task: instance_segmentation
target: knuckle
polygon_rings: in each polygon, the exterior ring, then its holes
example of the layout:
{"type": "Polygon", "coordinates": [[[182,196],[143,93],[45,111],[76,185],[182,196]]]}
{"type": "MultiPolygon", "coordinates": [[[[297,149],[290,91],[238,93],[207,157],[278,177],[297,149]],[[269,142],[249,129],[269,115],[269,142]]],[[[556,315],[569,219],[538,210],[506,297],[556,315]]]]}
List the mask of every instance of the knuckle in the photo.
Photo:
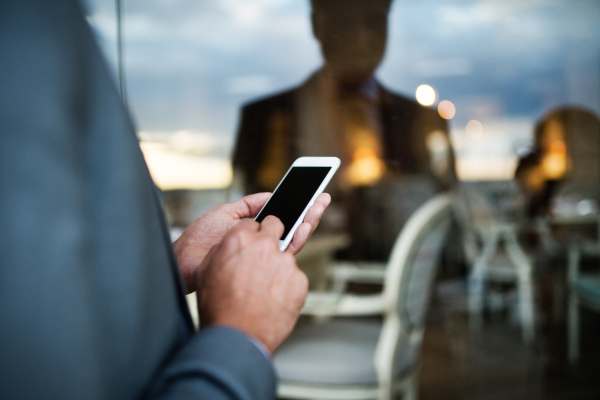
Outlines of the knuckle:
{"type": "Polygon", "coordinates": [[[257,243],[261,246],[270,247],[273,243],[274,242],[271,238],[264,235],[260,235],[257,239],[257,243]]]}
{"type": "Polygon", "coordinates": [[[238,247],[242,246],[247,240],[248,238],[248,233],[243,230],[239,229],[237,229],[230,232],[230,233],[225,239],[226,243],[230,245],[234,245],[238,247]]]}
{"type": "Polygon", "coordinates": [[[243,219],[241,224],[239,225],[247,229],[256,229],[260,224],[260,223],[252,219],[243,219]]]}
{"type": "Polygon", "coordinates": [[[248,233],[256,233],[260,224],[260,223],[257,222],[253,220],[245,220],[243,225],[248,233]]]}
{"type": "Polygon", "coordinates": [[[257,246],[258,246],[264,251],[273,251],[276,247],[276,241],[272,238],[267,236],[261,235],[257,240],[257,246]]]}
{"type": "Polygon", "coordinates": [[[230,235],[231,238],[237,240],[243,240],[247,237],[247,233],[244,230],[240,229],[235,229],[230,235]]]}

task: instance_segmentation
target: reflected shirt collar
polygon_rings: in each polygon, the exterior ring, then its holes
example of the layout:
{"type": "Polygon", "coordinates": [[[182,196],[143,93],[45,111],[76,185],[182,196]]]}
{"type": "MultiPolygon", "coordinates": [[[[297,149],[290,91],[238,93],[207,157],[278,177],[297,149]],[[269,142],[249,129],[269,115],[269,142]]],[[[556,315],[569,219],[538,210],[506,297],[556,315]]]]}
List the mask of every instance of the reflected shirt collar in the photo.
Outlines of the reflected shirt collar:
{"type": "Polygon", "coordinates": [[[318,74],[324,89],[335,96],[334,93],[341,97],[345,97],[358,96],[375,103],[379,101],[380,94],[379,91],[379,86],[374,76],[371,77],[364,82],[358,85],[345,85],[339,84],[330,76],[322,70],[318,74]]]}
{"type": "Polygon", "coordinates": [[[357,95],[365,98],[373,102],[377,102],[379,99],[379,94],[378,85],[374,77],[372,77],[359,85],[350,86],[346,85],[338,84],[337,89],[339,95],[343,96],[350,95],[357,95]]]}

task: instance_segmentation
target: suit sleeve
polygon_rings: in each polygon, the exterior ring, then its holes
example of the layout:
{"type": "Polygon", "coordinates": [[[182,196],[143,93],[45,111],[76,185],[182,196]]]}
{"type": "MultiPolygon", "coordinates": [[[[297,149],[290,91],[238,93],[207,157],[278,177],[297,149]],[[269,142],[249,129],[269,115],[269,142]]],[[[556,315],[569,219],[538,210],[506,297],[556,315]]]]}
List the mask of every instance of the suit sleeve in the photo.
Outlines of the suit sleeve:
{"type": "Polygon", "coordinates": [[[245,400],[274,399],[276,388],[275,376],[271,362],[246,335],[232,328],[219,326],[202,330],[181,348],[165,366],[147,397],[149,399],[165,399],[174,400],[178,399],[245,400]]]}

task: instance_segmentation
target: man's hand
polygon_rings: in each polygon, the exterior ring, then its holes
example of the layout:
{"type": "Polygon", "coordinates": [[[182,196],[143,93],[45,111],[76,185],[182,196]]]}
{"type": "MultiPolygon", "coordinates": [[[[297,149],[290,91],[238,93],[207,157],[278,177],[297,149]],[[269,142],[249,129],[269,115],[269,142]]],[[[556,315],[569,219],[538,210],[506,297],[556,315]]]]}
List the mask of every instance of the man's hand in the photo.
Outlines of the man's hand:
{"type": "Polygon", "coordinates": [[[199,276],[198,287],[198,307],[202,326],[223,325],[234,327],[263,343],[272,354],[293,329],[305,300],[308,288],[308,280],[305,274],[298,269],[292,252],[279,252],[279,239],[285,228],[277,217],[269,216],[260,224],[249,219],[239,224],[228,233],[220,244],[214,247],[205,259],[203,271],[199,276]]]}
{"type": "MultiPolygon", "coordinates": [[[[233,203],[226,204],[216,207],[192,223],[173,244],[181,272],[187,287],[188,293],[193,293],[196,289],[197,276],[200,272],[202,262],[211,248],[220,243],[227,232],[240,223],[242,219],[255,217],[263,206],[270,196],[270,193],[260,193],[247,196],[233,203]]],[[[286,251],[292,254],[299,252],[316,228],[323,213],[331,201],[331,197],[327,193],[320,194],[315,203],[308,211],[303,222],[297,230],[291,243],[286,251]]]]}

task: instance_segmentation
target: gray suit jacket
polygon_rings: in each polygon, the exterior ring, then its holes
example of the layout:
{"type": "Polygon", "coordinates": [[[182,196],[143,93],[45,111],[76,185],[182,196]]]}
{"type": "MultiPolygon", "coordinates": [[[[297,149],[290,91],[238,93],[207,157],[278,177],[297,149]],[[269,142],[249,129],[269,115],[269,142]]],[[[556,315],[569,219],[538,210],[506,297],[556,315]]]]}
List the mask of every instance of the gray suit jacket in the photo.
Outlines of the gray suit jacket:
{"type": "Polygon", "coordinates": [[[267,399],[275,397],[275,376],[270,362],[245,335],[231,328],[216,327],[194,334],[185,302],[177,268],[154,188],[129,118],[120,100],[77,1],[1,0],[0,9],[0,399],[123,399],[144,398],[267,399]]]}

